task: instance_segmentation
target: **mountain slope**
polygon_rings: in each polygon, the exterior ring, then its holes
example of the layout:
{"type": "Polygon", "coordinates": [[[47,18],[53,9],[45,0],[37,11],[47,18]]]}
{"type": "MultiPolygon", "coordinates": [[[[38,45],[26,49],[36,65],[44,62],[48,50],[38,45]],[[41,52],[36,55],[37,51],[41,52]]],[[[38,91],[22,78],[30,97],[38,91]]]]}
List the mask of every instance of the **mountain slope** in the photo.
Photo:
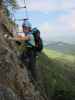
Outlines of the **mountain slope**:
{"type": "Polygon", "coordinates": [[[44,48],[44,52],[41,56],[40,54],[40,59],[39,57],[38,62],[40,65],[43,77],[43,81],[46,87],[47,94],[49,99],[54,100],[75,100],[75,57],[71,55],[66,55],[59,53],[56,52],[51,50],[45,49],[44,48]]]}
{"type": "Polygon", "coordinates": [[[73,44],[66,43],[62,42],[54,42],[52,43],[48,43],[50,44],[46,45],[47,48],[58,51],[59,52],[66,53],[70,54],[68,53],[73,54],[74,54],[75,50],[75,45],[73,44]]]}

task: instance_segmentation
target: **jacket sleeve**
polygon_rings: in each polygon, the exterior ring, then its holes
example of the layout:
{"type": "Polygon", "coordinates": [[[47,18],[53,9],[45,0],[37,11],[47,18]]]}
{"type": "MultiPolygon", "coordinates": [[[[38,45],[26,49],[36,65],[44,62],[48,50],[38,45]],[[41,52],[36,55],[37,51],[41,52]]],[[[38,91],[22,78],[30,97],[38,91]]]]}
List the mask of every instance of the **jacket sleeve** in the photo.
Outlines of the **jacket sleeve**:
{"type": "Polygon", "coordinates": [[[25,41],[30,40],[31,37],[29,35],[25,36],[17,35],[15,39],[15,40],[20,41],[24,41],[27,40],[25,41]]]}

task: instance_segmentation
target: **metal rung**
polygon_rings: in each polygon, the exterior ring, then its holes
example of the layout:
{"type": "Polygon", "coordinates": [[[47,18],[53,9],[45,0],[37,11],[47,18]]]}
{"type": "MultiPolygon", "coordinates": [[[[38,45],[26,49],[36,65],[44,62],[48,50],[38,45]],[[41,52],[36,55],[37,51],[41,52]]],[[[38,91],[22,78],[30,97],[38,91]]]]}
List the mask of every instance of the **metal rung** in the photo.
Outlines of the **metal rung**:
{"type": "Polygon", "coordinates": [[[16,7],[16,9],[23,9],[28,7],[24,6],[22,7],[16,7]]]}
{"type": "Polygon", "coordinates": [[[22,32],[15,32],[18,33],[24,33],[22,32]]]}
{"type": "MultiPolygon", "coordinates": [[[[10,4],[5,4],[5,6],[10,7],[12,5],[10,4]]],[[[17,8],[22,6],[16,6],[16,8],[17,8]]],[[[25,5],[21,7],[26,7],[26,5],[25,5]]]]}
{"type": "Polygon", "coordinates": [[[15,19],[15,21],[19,21],[28,20],[28,18],[23,18],[25,19],[15,19]]]}

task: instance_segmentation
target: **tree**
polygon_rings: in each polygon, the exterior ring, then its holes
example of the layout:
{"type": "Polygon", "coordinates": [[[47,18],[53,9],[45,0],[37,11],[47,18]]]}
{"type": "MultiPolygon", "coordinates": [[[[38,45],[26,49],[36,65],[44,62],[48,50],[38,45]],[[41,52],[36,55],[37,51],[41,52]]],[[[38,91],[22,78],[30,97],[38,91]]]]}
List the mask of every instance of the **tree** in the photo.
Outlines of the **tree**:
{"type": "Polygon", "coordinates": [[[12,11],[8,8],[13,8],[11,7],[15,8],[17,5],[16,0],[0,0],[0,15],[1,19],[0,20],[4,23],[5,23],[6,26],[9,30],[10,32],[13,28],[14,27],[16,26],[16,24],[12,19],[10,16],[11,12],[12,11]]]}
{"type": "Polygon", "coordinates": [[[4,14],[5,12],[8,17],[10,16],[10,12],[8,8],[10,7],[8,6],[15,8],[17,5],[16,0],[0,0],[0,8],[2,9],[3,7],[4,10],[4,14]]]}
{"type": "Polygon", "coordinates": [[[0,0],[0,6],[4,6],[7,5],[8,6],[9,5],[15,7],[16,5],[16,0],[0,0]]]}

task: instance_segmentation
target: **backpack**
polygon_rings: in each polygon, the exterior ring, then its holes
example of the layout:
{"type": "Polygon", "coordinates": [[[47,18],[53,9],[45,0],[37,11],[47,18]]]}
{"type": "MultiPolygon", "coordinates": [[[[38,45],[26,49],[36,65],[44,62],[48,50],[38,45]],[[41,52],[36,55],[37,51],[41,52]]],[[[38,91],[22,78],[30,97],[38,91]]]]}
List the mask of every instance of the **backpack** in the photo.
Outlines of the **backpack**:
{"type": "Polygon", "coordinates": [[[40,31],[36,28],[35,27],[32,31],[33,37],[34,35],[35,45],[35,51],[37,52],[41,52],[43,49],[43,42],[40,36],[40,31]]]}

